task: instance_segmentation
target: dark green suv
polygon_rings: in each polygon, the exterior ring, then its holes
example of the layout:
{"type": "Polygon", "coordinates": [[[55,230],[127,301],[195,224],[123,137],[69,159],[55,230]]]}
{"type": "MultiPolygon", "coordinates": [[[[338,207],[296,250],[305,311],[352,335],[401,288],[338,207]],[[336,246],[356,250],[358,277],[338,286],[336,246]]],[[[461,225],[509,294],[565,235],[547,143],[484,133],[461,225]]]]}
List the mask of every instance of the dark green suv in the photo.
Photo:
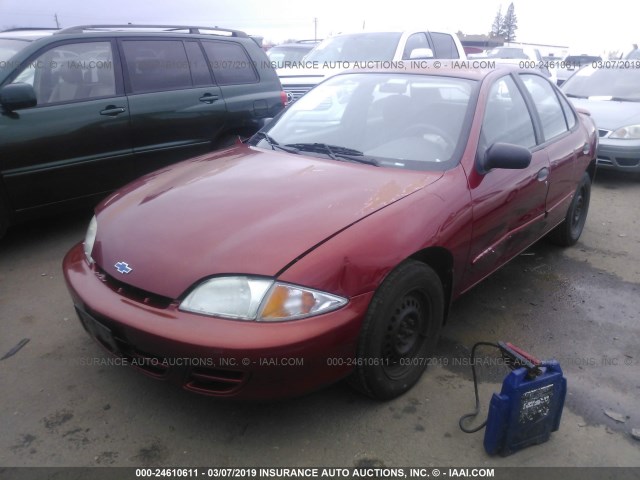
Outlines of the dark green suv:
{"type": "Polygon", "coordinates": [[[261,48],[244,32],[214,28],[174,26],[92,25],[56,30],[17,30],[0,32],[0,237],[8,225],[18,220],[95,201],[132,179],[173,162],[228,145],[239,135],[250,135],[283,108],[286,99],[277,76],[261,48]]]}

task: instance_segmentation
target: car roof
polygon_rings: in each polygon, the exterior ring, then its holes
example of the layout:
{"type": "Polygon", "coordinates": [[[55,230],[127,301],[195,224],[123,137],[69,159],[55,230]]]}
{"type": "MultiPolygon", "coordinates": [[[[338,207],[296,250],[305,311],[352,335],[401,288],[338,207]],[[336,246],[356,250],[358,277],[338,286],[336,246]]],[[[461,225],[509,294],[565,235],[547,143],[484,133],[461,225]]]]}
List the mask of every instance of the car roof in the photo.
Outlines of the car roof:
{"type": "Polygon", "coordinates": [[[0,38],[20,40],[31,41],[51,35],[60,29],[46,28],[17,28],[15,29],[6,30],[0,32],[0,38]]]}
{"type": "Polygon", "coordinates": [[[473,61],[458,60],[453,62],[426,60],[423,62],[428,62],[434,67],[430,68],[410,68],[391,68],[352,69],[336,74],[335,76],[347,74],[366,73],[401,74],[407,74],[431,76],[446,77],[451,77],[474,80],[481,80],[495,72],[498,75],[513,72],[524,72],[536,74],[542,76],[539,71],[535,70],[519,68],[517,65],[501,64],[496,65],[495,68],[468,68],[465,66],[473,61]],[[435,64],[439,64],[439,67],[435,68],[435,64]],[[461,65],[458,67],[456,61],[461,65]]]}

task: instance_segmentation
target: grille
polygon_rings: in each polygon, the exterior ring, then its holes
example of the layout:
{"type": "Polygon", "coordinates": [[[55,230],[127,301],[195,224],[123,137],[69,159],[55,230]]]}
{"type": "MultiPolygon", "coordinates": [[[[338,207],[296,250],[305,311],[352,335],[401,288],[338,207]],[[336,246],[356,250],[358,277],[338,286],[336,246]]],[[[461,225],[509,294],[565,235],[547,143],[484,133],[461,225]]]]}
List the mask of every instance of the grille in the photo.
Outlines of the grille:
{"type": "Polygon", "coordinates": [[[598,129],[599,137],[604,137],[608,136],[611,132],[610,130],[602,129],[598,129]]]}
{"type": "Polygon", "coordinates": [[[612,161],[611,161],[609,157],[604,157],[598,156],[596,162],[599,165],[603,165],[612,166],[614,165],[612,161]]]}
{"type": "Polygon", "coordinates": [[[625,167],[632,167],[637,166],[640,160],[640,159],[626,158],[624,158],[616,157],[616,160],[619,165],[625,167]]]}
{"type": "Polygon", "coordinates": [[[155,294],[132,286],[120,281],[108,274],[103,270],[96,266],[97,273],[96,274],[100,280],[108,286],[113,291],[131,300],[157,308],[166,309],[173,301],[173,299],[155,294]]]}
{"type": "Polygon", "coordinates": [[[301,97],[311,89],[310,85],[309,87],[304,87],[286,88],[284,89],[287,95],[287,99],[289,103],[297,100],[301,97]]]}

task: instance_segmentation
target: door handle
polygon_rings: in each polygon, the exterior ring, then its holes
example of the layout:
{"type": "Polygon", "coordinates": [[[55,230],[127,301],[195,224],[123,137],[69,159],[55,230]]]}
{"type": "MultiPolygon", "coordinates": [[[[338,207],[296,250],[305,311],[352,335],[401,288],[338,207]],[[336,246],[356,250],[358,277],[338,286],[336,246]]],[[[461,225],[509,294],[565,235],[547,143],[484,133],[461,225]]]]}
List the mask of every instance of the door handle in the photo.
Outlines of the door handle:
{"type": "Polygon", "coordinates": [[[199,100],[201,102],[210,104],[215,102],[219,98],[217,95],[213,95],[208,93],[200,97],[199,100]]]}
{"type": "Polygon", "coordinates": [[[104,109],[100,111],[101,116],[102,115],[109,116],[116,116],[126,111],[125,108],[121,107],[117,107],[112,105],[109,105],[104,109]]]}
{"type": "Polygon", "coordinates": [[[549,174],[549,170],[547,167],[543,167],[537,174],[537,180],[541,182],[547,180],[549,174]]]}

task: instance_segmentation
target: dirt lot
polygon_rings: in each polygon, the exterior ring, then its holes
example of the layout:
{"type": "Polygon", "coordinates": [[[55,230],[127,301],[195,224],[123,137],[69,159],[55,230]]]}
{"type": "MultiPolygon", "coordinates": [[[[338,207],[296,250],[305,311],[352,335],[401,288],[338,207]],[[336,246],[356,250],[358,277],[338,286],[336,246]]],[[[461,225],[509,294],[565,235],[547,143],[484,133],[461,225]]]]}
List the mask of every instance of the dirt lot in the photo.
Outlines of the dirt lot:
{"type": "MultiPolygon", "coordinates": [[[[0,358],[25,337],[31,340],[15,355],[0,362],[0,466],[297,466],[326,465],[350,467],[359,465],[412,466],[640,466],[640,441],[632,439],[631,428],[640,429],[640,178],[600,172],[593,189],[590,215],[579,245],[564,251],[541,241],[455,304],[439,347],[439,360],[448,366],[431,366],[417,387],[406,395],[386,404],[367,400],[342,384],[306,397],[267,405],[226,403],[194,395],[146,377],[128,367],[100,366],[99,361],[108,357],[85,333],[76,317],[59,268],[65,251],[82,238],[91,213],[87,212],[14,228],[0,243],[0,358]],[[486,456],[482,446],[483,433],[463,434],[457,426],[459,416],[473,409],[473,391],[469,367],[451,365],[467,356],[472,344],[478,341],[508,340],[543,358],[558,358],[568,380],[568,395],[560,430],[546,443],[505,458],[486,456]],[[621,415],[620,423],[605,415],[605,409],[621,415]]],[[[480,390],[485,411],[492,392],[499,390],[504,371],[495,366],[482,372],[480,390]]]]}

